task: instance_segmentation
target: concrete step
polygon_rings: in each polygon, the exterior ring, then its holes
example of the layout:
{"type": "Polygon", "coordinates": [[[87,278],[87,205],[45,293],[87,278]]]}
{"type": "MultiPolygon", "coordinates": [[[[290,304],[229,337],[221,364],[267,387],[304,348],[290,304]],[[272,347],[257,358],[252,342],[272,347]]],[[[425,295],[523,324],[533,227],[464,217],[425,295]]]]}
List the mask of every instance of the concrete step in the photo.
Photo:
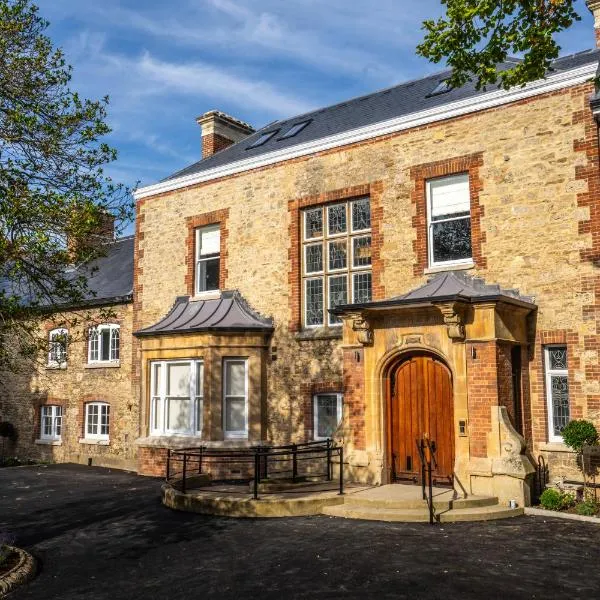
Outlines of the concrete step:
{"type": "MultiPolygon", "coordinates": [[[[426,508],[384,508],[367,505],[351,504],[343,504],[323,507],[323,514],[331,516],[353,519],[371,520],[391,522],[429,522],[429,512],[426,508]]],[[[497,504],[490,506],[477,506],[436,512],[437,519],[442,523],[448,522],[481,521],[499,519],[519,516],[523,514],[523,508],[510,509],[497,504]]]]}
{"type": "MultiPolygon", "coordinates": [[[[344,504],[351,506],[361,506],[373,508],[406,510],[404,509],[422,509],[427,510],[427,502],[421,498],[407,498],[403,499],[391,498],[375,498],[362,494],[346,494],[344,504]]],[[[497,505],[498,501],[497,497],[477,496],[471,496],[467,498],[449,499],[434,499],[434,506],[437,511],[447,511],[451,509],[462,509],[478,507],[484,507],[497,505]]]]}

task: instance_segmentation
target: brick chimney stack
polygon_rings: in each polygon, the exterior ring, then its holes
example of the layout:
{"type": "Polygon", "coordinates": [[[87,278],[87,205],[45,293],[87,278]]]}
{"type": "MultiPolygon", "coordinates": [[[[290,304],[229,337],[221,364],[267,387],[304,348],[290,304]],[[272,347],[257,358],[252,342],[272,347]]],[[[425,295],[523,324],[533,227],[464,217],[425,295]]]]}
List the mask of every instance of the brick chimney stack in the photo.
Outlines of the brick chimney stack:
{"type": "Polygon", "coordinates": [[[243,139],[254,132],[254,128],[244,122],[219,111],[213,110],[204,114],[197,118],[197,123],[201,126],[202,132],[202,158],[206,158],[219,151],[243,139]]]}
{"type": "Polygon", "coordinates": [[[600,0],[586,0],[587,7],[591,12],[594,18],[594,24],[596,47],[600,47],[600,0]]]}

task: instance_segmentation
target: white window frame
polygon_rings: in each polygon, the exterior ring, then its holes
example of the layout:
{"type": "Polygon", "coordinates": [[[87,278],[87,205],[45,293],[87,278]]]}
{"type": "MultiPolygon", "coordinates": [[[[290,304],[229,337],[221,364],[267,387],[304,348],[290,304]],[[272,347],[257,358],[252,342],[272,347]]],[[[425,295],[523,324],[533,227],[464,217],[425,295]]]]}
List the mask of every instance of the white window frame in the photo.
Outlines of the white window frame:
{"type": "Polygon", "coordinates": [[[222,424],[224,439],[247,439],[249,427],[249,395],[248,391],[249,385],[249,367],[248,358],[242,357],[228,357],[223,358],[222,367],[222,424]],[[228,431],[226,427],[226,406],[228,397],[239,398],[239,396],[228,395],[226,387],[226,371],[228,363],[238,363],[243,361],[245,368],[245,419],[244,430],[228,431]]]}
{"type": "MultiPolygon", "coordinates": [[[[567,353],[567,362],[568,360],[568,348],[566,344],[554,344],[544,346],[544,362],[546,395],[547,413],[548,437],[549,442],[563,443],[563,436],[554,434],[554,417],[552,391],[552,376],[563,376],[568,378],[568,364],[566,369],[550,369],[550,350],[557,348],[564,348],[567,353]]],[[[569,414],[571,409],[571,401],[569,392],[569,414]]]]}
{"type": "Polygon", "coordinates": [[[62,429],[63,407],[59,405],[44,405],[40,407],[40,440],[61,441],[62,429]],[[45,434],[45,419],[51,418],[51,434],[45,434]],[[49,409],[50,414],[46,416],[43,414],[49,409]]]}
{"type": "Polygon", "coordinates": [[[96,401],[92,402],[85,403],[84,435],[84,439],[104,441],[108,441],[110,437],[111,424],[110,411],[110,404],[102,401],[96,401]],[[97,432],[88,433],[88,426],[90,409],[93,405],[98,407],[98,417],[97,432]],[[103,412],[107,413],[108,434],[100,433],[102,424],[102,414],[103,412]]]}
{"type": "Polygon", "coordinates": [[[332,308],[330,294],[330,278],[346,276],[346,304],[354,304],[354,274],[361,272],[372,272],[373,264],[354,266],[354,238],[371,238],[372,249],[372,227],[355,230],[352,215],[352,209],[355,202],[368,201],[371,209],[370,196],[363,196],[333,203],[307,207],[301,214],[302,222],[301,226],[302,238],[301,262],[302,324],[305,329],[316,329],[324,327],[341,327],[342,323],[328,311],[332,308]],[[307,324],[307,282],[314,279],[322,280],[323,286],[323,318],[320,324],[307,324]],[[329,209],[338,206],[344,206],[346,211],[346,231],[339,233],[329,233],[329,209]],[[346,242],[346,266],[342,268],[331,269],[329,263],[329,248],[331,243],[342,242],[346,242]],[[308,272],[306,268],[306,247],[318,244],[322,246],[322,270],[318,272],[308,272]],[[307,213],[320,209],[322,217],[322,236],[307,239],[307,213]]]}
{"type": "Polygon", "coordinates": [[[48,333],[48,342],[49,342],[47,366],[52,367],[66,367],[68,359],[68,329],[64,328],[55,328],[48,333]],[[62,342],[54,342],[52,338],[56,336],[64,336],[65,340],[64,353],[64,360],[62,361],[55,360],[52,355],[54,350],[55,344],[59,344],[62,342]]]}
{"type": "Polygon", "coordinates": [[[199,227],[195,229],[195,253],[194,290],[196,296],[210,295],[220,291],[220,286],[218,282],[216,289],[204,290],[199,290],[200,280],[200,263],[217,260],[219,265],[219,281],[222,267],[221,260],[221,227],[220,223],[213,223],[208,225],[199,227]],[[219,252],[205,255],[201,255],[201,236],[202,232],[208,230],[219,230],[219,252]]]}
{"type": "Polygon", "coordinates": [[[336,411],[337,409],[337,422],[338,426],[342,419],[343,415],[343,394],[334,392],[321,392],[313,395],[313,439],[316,441],[331,439],[329,438],[318,435],[318,427],[319,423],[318,412],[318,398],[322,396],[336,396],[337,404],[336,411]]]}
{"type": "Polygon", "coordinates": [[[167,435],[172,436],[201,436],[203,428],[204,396],[204,380],[205,376],[203,359],[172,359],[174,360],[153,361],[149,362],[150,374],[150,419],[149,428],[151,436],[167,435]],[[173,430],[167,428],[168,416],[167,375],[168,365],[187,365],[190,370],[189,393],[190,406],[188,422],[191,426],[186,430],[173,430]],[[203,380],[199,390],[200,394],[196,396],[198,365],[202,365],[203,371],[203,380]],[[157,390],[155,381],[157,369],[159,367],[161,375],[159,380],[160,384],[157,390]],[[159,393],[154,394],[155,390],[159,393]]]}
{"type": "Polygon", "coordinates": [[[439,267],[448,267],[466,265],[471,265],[474,263],[473,258],[472,235],[472,213],[470,203],[470,176],[469,172],[461,172],[440,177],[436,177],[426,180],[427,229],[428,266],[432,268],[439,267]],[[438,221],[432,221],[432,214],[431,189],[431,184],[435,182],[439,182],[445,179],[450,179],[466,175],[469,187],[469,217],[471,224],[471,257],[457,260],[443,261],[434,261],[433,234],[433,227],[434,223],[442,223],[457,220],[466,219],[466,216],[455,217],[451,217],[438,221]]]}
{"type": "Polygon", "coordinates": [[[94,364],[103,363],[103,364],[120,362],[120,324],[108,323],[98,325],[89,329],[88,342],[88,364],[94,364]],[[102,352],[102,342],[101,331],[108,329],[110,333],[109,338],[109,360],[101,360],[102,352]],[[92,349],[94,338],[94,334],[96,334],[98,359],[92,359],[92,349]],[[119,342],[116,354],[113,350],[113,336],[115,331],[118,332],[118,338],[119,342]]]}

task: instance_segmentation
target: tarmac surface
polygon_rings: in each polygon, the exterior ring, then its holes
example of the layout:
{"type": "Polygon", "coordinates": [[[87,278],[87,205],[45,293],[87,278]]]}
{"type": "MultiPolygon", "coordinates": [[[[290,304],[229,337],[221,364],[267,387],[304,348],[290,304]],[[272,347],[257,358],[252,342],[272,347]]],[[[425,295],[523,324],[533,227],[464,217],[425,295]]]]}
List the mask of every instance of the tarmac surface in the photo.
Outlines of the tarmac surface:
{"type": "Polygon", "coordinates": [[[435,525],[390,523],[338,519],[324,516],[274,519],[233,519],[174,512],[159,504],[160,481],[120,471],[74,465],[0,469],[0,534],[7,533],[39,560],[39,576],[10,595],[8,600],[93,599],[128,600],[214,598],[224,599],[443,598],[570,598],[600,598],[600,525],[528,516],[499,521],[435,525]]]}

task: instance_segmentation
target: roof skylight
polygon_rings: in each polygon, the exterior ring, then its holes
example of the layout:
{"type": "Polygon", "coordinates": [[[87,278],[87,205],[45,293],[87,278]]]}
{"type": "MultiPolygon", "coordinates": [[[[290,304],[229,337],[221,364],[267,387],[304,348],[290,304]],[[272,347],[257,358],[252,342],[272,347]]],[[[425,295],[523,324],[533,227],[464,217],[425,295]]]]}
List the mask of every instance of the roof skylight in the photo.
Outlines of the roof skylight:
{"type": "Polygon", "coordinates": [[[282,135],[279,139],[285,139],[290,138],[296,135],[306,127],[312,120],[306,120],[292,125],[290,129],[282,135]]]}
{"type": "Polygon", "coordinates": [[[449,92],[453,89],[449,82],[448,78],[443,80],[439,81],[437,85],[434,89],[428,96],[432,96],[441,94],[449,92]]]}
{"type": "Polygon", "coordinates": [[[262,134],[250,145],[245,149],[250,149],[255,148],[264,144],[272,138],[272,137],[280,131],[278,129],[267,132],[262,134]]]}

